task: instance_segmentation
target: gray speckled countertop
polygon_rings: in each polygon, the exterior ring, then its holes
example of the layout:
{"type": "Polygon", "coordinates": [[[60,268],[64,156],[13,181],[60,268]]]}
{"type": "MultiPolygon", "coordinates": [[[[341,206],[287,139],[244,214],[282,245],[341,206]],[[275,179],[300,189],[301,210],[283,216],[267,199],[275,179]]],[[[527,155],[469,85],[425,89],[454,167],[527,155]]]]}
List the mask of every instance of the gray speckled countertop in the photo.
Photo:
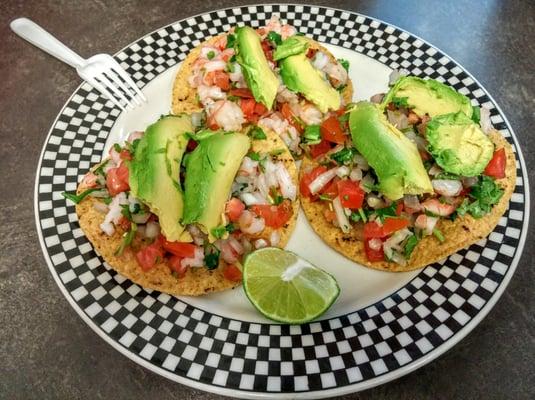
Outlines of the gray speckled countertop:
{"type": "MultiPolygon", "coordinates": [[[[145,2],[131,1],[43,2],[32,0],[22,2],[5,0],[0,3],[0,127],[1,136],[0,159],[3,189],[0,194],[0,398],[47,398],[214,399],[219,397],[176,384],[141,367],[118,353],[95,334],[76,314],[61,294],[48,271],[39,246],[34,222],[33,193],[35,170],[43,141],[56,115],[80,81],[74,71],[19,39],[8,28],[9,21],[19,16],[30,16],[85,56],[100,52],[113,53],[144,34],[179,19],[213,9],[245,3],[240,1],[171,1],[145,2]]],[[[500,1],[336,1],[311,2],[360,12],[397,25],[428,40],[465,66],[492,94],[503,109],[519,139],[527,162],[531,183],[535,184],[535,111],[535,2],[526,0],[500,1]]],[[[487,317],[469,336],[447,353],[423,368],[394,382],[343,398],[348,399],[483,398],[535,398],[535,275],[533,237],[535,223],[530,224],[526,248],[517,271],[505,293],[487,317]]]]}

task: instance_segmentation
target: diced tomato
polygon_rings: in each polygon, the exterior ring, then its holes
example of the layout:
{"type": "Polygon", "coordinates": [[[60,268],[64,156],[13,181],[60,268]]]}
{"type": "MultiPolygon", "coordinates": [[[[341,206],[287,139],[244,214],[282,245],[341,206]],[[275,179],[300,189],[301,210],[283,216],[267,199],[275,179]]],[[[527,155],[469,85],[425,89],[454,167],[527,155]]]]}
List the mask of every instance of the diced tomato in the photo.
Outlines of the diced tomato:
{"type": "Polygon", "coordinates": [[[306,57],[310,59],[314,57],[317,51],[317,49],[315,49],[309,48],[306,54],[306,57]]]}
{"type": "Polygon", "coordinates": [[[254,113],[260,116],[261,116],[267,112],[268,110],[262,103],[258,103],[258,101],[255,105],[254,109],[254,113]]]}
{"type": "Polygon", "coordinates": [[[365,193],[360,187],[357,183],[348,179],[346,180],[342,180],[337,183],[338,193],[341,203],[344,208],[357,209],[361,208],[362,206],[365,195],[365,193]]]}
{"type": "Polygon", "coordinates": [[[120,153],[120,159],[124,161],[124,160],[128,160],[128,161],[132,160],[132,154],[127,149],[123,149],[120,153]]]}
{"type": "Polygon", "coordinates": [[[291,218],[293,211],[289,202],[285,201],[278,206],[272,205],[254,205],[250,208],[254,213],[264,218],[266,226],[276,229],[283,227],[287,222],[291,218]]]}
{"type": "Polygon", "coordinates": [[[303,133],[304,130],[300,123],[297,122],[296,117],[288,103],[282,103],[281,108],[280,106],[280,111],[283,116],[299,133],[303,133]]]}
{"type": "Polygon", "coordinates": [[[228,74],[226,72],[222,71],[215,71],[214,82],[214,84],[224,91],[228,91],[230,88],[230,78],[228,74]]]}
{"type": "Polygon", "coordinates": [[[119,219],[118,224],[124,231],[128,231],[130,229],[131,223],[125,216],[123,216],[119,219]]]}
{"type": "Polygon", "coordinates": [[[269,61],[273,62],[273,53],[271,47],[268,41],[267,40],[263,40],[261,43],[262,48],[264,53],[266,57],[269,61]]]}
{"type": "Polygon", "coordinates": [[[240,269],[236,266],[233,264],[231,264],[226,266],[223,270],[223,274],[226,279],[232,281],[237,282],[241,281],[242,277],[242,273],[240,269]]]}
{"type": "Polygon", "coordinates": [[[242,98],[240,101],[240,106],[244,115],[246,119],[250,120],[253,117],[255,109],[256,101],[253,99],[246,98],[242,98]]]}
{"type": "Polygon", "coordinates": [[[363,234],[365,239],[377,238],[381,238],[385,236],[383,229],[384,228],[377,223],[378,222],[372,221],[371,222],[367,222],[364,226],[363,234]]]}
{"type": "Polygon", "coordinates": [[[320,193],[324,195],[328,195],[331,199],[334,199],[338,194],[338,184],[341,178],[335,177],[332,181],[327,184],[321,191],[320,189],[320,193]]]}
{"type": "Polygon", "coordinates": [[[328,222],[332,222],[336,220],[336,214],[333,210],[327,209],[325,209],[323,213],[325,218],[328,222]]]}
{"type": "Polygon", "coordinates": [[[188,267],[182,265],[182,261],[183,257],[173,255],[168,259],[168,264],[172,271],[176,272],[179,278],[180,278],[184,277],[187,271],[188,267]]]}
{"type": "Polygon", "coordinates": [[[246,88],[235,88],[230,90],[230,95],[233,96],[244,98],[254,98],[254,97],[250,89],[246,88]]]}
{"type": "Polygon", "coordinates": [[[399,216],[400,216],[403,211],[404,207],[404,203],[400,201],[400,202],[397,203],[396,208],[396,215],[399,216]]]}
{"type": "Polygon", "coordinates": [[[179,241],[172,242],[165,240],[163,242],[163,248],[168,252],[174,255],[179,256],[183,258],[193,258],[195,253],[196,246],[192,243],[178,242],[179,241]]]}
{"type": "Polygon", "coordinates": [[[198,142],[192,139],[191,138],[188,142],[187,147],[187,151],[192,151],[197,147],[198,143],[198,142]]]}
{"type": "Polygon", "coordinates": [[[382,226],[384,236],[387,236],[391,234],[408,226],[409,224],[409,220],[405,218],[393,218],[387,217],[384,221],[383,228],[382,226]]]}
{"type": "Polygon", "coordinates": [[[127,167],[123,162],[119,167],[108,169],[106,176],[106,184],[108,191],[111,196],[114,196],[122,192],[129,190],[129,182],[128,184],[129,172],[127,167]]]}
{"type": "Polygon", "coordinates": [[[161,241],[157,240],[153,243],[143,248],[136,253],[136,258],[139,264],[144,271],[148,271],[156,265],[156,263],[163,259],[163,250],[160,242],[161,241]]]}
{"type": "Polygon", "coordinates": [[[458,196],[461,197],[462,195],[462,197],[466,196],[471,192],[471,188],[469,187],[467,187],[462,189],[458,196]]]}
{"type": "Polygon", "coordinates": [[[324,121],[321,125],[321,134],[322,138],[328,141],[338,144],[343,144],[345,141],[347,136],[343,132],[338,119],[336,116],[331,116],[324,121]]]}
{"type": "Polygon", "coordinates": [[[485,168],[484,173],[485,175],[493,177],[497,179],[500,179],[505,177],[506,156],[504,147],[500,149],[495,151],[493,157],[485,168]]]}
{"type": "Polygon", "coordinates": [[[310,154],[314,159],[324,154],[330,150],[331,150],[331,146],[329,142],[325,140],[323,140],[319,143],[314,145],[309,145],[310,154]]]}
{"type": "Polygon", "coordinates": [[[335,112],[336,116],[340,117],[344,115],[346,112],[346,110],[344,106],[343,106],[340,108],[335,112]]]}
{"type": "Polygon", "coordinates": [[[300,182],[300,191],[303,196],[310,198],[312,195],[309,188],[310,183],[320,175],[328,170],[325,166],[318,166],[308,173],[303,175],[300,182]]]}
{"type": "Polygon", "coordinates": [[[233,197],[227,202],[226,207],[226,213],[228,217],[231,222],[235,222],[238,221],[242,213],[245,209],[245,207],[244,203],[237,198],[233,197]]]}
{"type": "Polygon", "coordinates": [[[371,261],[383,261],[384,259],[384,254],[382,246],[379,250],[375,250],[370,247],[369,242],[372,239],[365,239],[364,245],[365,247],[365,252],[368,260],[371,261]]]}

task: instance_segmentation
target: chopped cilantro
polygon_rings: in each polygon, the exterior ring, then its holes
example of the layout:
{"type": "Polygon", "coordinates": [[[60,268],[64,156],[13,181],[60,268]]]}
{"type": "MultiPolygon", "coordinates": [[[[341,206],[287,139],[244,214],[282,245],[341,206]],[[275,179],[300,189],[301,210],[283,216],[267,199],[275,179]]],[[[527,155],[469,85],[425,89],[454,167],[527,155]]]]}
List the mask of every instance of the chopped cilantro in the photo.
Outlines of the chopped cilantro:
{"type": "Polygon", "coordinates": [[[349,71],[349,68],[350,64],[348,60],[344,59],[338,59],[338,61],[346,71],[349,71]]]}
{"type": "Polygon", "coordinates": [[[383,221],[387,217],[397,217],[396,211],[396,207],[397,208],[395,203],[392,203],[390,206],[374,210],[380,220],[383,221]]]}
{"type": "Polygon", "coordinates": [[[235,35],[233,34],[229,34],[227,37],[227,39],[226,48],[230,48],[234,47],[234,46],[236,39],[235,35]]]}
{"type": "Polygon", "coordinates": [[[467,198],[464,199],[463,203],[458,207],[456,211],[458,215],[464,215],[467,213],[471,214],[474,218],[480,218],[487,214],[491,211],[493,205],[497,204],[501,198],[504,192],[495,182],[492,178],[483,175],[479,179],[478,183],[472,187],[469,196],[474,201],[471,201],[467,198]]]}
{"type": "Polygon", "coordinates": [[[444,235],[442,233],[438,228],[434,228],[433,230],[433,234],[441,243],[445,241],[444,235]]]}
{"type": "Polygon", "coordinates": [[[276,188],[272,187],[271,189],[270,187],[270,198],[272,199],[272,203],[273,205],[277,205],[281,204],[284,200],[284,198],[279,192],[276,188]]]}
{"type": "Polygon", "coordinates": [[[393,97],[391,102],[397,107],[400,108],[400,107],[409,108],[408,99],[408,97],[393,97]]]}
{"type": "Polygon", "coordinates": [[[121,213],[128,221],[132,221],[131,210],[130,212],[129,204],[122,204],[121,207],[121,213]]]}
{"type": "Polygon", "coordinates": [[[345,164],[349,164],[353,159],[354,156],[356,152],[356,149],[352,148],[347,148],[347,147],[337,152],[330,155],[330,158],[335,161],[339,164],[341,165],[345,164]]]}
{"type": "Polygon", "coordinates": [[[338,119],[341,125],[344,126],[345,124],[349,119],[349,114],[350,113],[346,112],[345,113],[338,117],[338,119]]]}
{"type": "Polygon", "coordinates": [[[476,106],[473,106],[472,108],[473,110],[472,119],[475,123],[479,124],[480,120],[480,108],[476,106]]]}
{"type": "Polygon", "coordinates": [[[112,197],[106,197],[102,199],[105,204],[108,205],[112,202],[112,197]]]}
{"type": "Polygon", "coordinates": [[[229,60],[229,62],[233,63],[236,62],[237,58],[235,54],[231,56],[229,60]]]}
{"type": "Polygon", "coordinates": [[[96,175],[100,175],[104,176],[104,169],[110,160],[111,159],[107,159],[99,165],[93,172],[96,175]]]}
{"type": "Polygon", "coordinates": [[[90,188],[78,195],[75,194],[77,193],[71,193],[63,192],[61,193],[64,198],[69,200],[76,204],[80,203],[81,201],[91,193],[101,189],[95,188],[90,188]]]}
{"type": "Polygon", "coordinates": [[[122,147],[117,143],[114,143],[113,147],[116,152],[119,153],[122,151],[122,147]]]}
{"type": "Polygon", "coordinates": [[[338,85],[340,86],[336,87],[336,89],[338,92],[342,92],[347,86],[346,84],[341,84],[343,85],[338,85]]]}
{"type": "Polygon", "coordinates": [[[267,139],[267,137],[265,133],[261,127],[257,126],[254,126],[249,132],[250,136],[255,140],[262,140],[267,139]]]}
{"type": "Polygon", "coordinates": [[[121,244],[117,250],[116,249],[115,255],[119,255],[119,257],[123,253],[125,248],[131,244],[135,236],[137,229],[137,225],[133,223],[132,221],[131,226],[129,231],[123,234],[123,238],[121,244]]]}
{"type": "Polygon", "coordinates": [[[210,244],[205,247],[204,252],[205,256],[204,261],[207,268],[207,269],[211,270],[217,268],[219,264],[219,260],[220,252],[214,245],[210,244]]]}
{"type": "Polygon", "coordinates": [[[261,158],[259,153],[257,152],[252,151],[248,153],[247,156],[254,161],[260,161],[261,158]]]}
{"type": "Polygon", "coordinates": [[[307,125],[304,132],[304,137],[306,144],[312,145],[313,144],[317,144],[321,142],[321,132],[320,125],[307,125]]]}
{"type": "Polygon", "coordinates": [[[218,239],[221,239],[227,232],[226,228],[224,225],[220,225],[211,229],[211,232],[214,237],[218,239]]]}
{"type": "Polygon", "coordinates": [[[230,223],[225,226],[226,231],[230,233],[234,232],[236,229],[236,228],[233,223],[230,223]]]}
{"type": "Polygon", "coordinates": [[[352,212],[350,216],[350,219],[355,222],[361,221],[365,223],[366,223],[368,219],[368,215],[372,213],[368,211],[363,209],[364,208],[360,208],[356,211],[358,212],[352,212]]]}
{"type": "Polygon", "coordinates": [[[418,244],[419,240],[417,236],[413,234],[407,240],[404,249],[404,254],[407,259],[410,257],[413,251],[417,244],[418,244]]]}
{"type": "Polygon", "coordinates": [[[215,52],[213,51],[209,51],[207,54],[207,58],[210,60],[212,60],[215,56],[215,52]]]}
{"type": "Polygon", "coordinates": [[[273,43],[278,46],[279,45],[282,43],[282,39],[281,35],[273,31],[271,31],[267,34],[266,38],[273,43]]]}

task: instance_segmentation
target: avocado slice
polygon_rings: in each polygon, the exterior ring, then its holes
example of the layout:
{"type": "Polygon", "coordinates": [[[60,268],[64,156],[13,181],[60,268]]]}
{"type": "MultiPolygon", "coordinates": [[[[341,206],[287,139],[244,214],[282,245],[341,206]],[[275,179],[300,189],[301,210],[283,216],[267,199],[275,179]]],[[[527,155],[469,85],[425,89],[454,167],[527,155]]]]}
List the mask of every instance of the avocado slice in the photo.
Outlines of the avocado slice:
{"type": "Polygon", "coordinates": [[[236,28],[236,59],[241,67],[248,86],[251,90],[256,101],[262,103],[270,110],[278,92],[279,82],[275,74],[271,69],[269,65],[261,45],[261,38],[253,28],[245,26],[236,28]]]}
{"type": "Polygon", "coordinates": [[[246,135],[226,132],[214,134],[200,141],[194,151],[190,153],[186,165],[184,212],[182,220],[183,225],[197,223],[204,232],[208,233],[210,242],[217,240],[212,233],[212,229],[221,225],[221,216],[224,211],[225,204],[228,199],[232,184],[243,159],[250,147],[250,140],[246,135]]]}
{"type": "Polygon", "coordinates": [[[190,117],[186,115],[176,116],[169,115],[162,118],[147,128],[144,135],[137,144],[133,158],[129,165],[129,184],[133,195],[148,205],[151,211],[158,216],[161,229],[164,236],[170,241],[186,240],[189,235],[184,230],[184,226],[179,223],[182,216],[183,206],[182,190],[179,181],[180,164],[188,142],[187,132],[192,132],[193,128],[190,117]]]}
{"type": "Polygon", "coordinates": [[[428,150],[433,156],[438,165],[446,172],[463,176],[476,176],[482,173],[493,156],[494,146],[491,140],[484,133],[478,125],[462,112],[458,112],[435,117],[428,122],[426,130],[426,137],[429,143],[428,150]]]}
{"type": "Polygon", "coordinates": [[[309,45],[309,40],[302,36],[291,36],[278,45],[273,54],[273,60],[277,61],[290,56],[302,53],[306,51],[309,45]]]}
{"type": "Polygon", "coordinates": [[[396,98],[401,99],[406,98],[406,102],[418,116],[422,116],[427,114],[431,117],[461,111],[471,118],[473,109],[469,99],[449,86],[432,79],[425,80],[414,76],[407,76],[399,78],[390,90],[385,97],[382,104],[383,108],[385,107],[396,98]]]}
{"type": "Polygon", "coordinates": [[[320,72],[314,68],[304,52],[299,54],[293,55],[285,58],[280,61],[280,73],[285,85],[292,91],[302,93],[305,98],[315,104],[322,113],[326,113],[329,110],[339,110],[341,103],[340,94],[324,78],[320,72]]]}
{"type": "Polygon", "coordinates": [[[356,104],[350,113],[349,123],[352,139],[355,146],[374,170],[379,180],[379,191],[392,200],[397,200],[407,194],[415,195],[433,192],[433,188],[415,144],[408,139],[404,134],[387,121],[379,106],[364,101],[356,104]]]}

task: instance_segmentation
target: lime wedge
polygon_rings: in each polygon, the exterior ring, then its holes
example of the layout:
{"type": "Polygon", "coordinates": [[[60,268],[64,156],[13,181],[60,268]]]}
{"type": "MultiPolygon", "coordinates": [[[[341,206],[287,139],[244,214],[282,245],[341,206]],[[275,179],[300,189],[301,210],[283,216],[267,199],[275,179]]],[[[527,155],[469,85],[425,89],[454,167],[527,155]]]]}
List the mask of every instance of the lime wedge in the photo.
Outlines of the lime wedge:
{"type": "Polygon", "coordinates": [[[276,248],[263,248],[248,255],[243,266],[243,284],[246,295],[254,306],[266,317],[276,321],[291,324],[300,324],[311,321],[325,312],[333,303],[339,295],[340,289],[334,277],[291,252],[276,248]]]}

